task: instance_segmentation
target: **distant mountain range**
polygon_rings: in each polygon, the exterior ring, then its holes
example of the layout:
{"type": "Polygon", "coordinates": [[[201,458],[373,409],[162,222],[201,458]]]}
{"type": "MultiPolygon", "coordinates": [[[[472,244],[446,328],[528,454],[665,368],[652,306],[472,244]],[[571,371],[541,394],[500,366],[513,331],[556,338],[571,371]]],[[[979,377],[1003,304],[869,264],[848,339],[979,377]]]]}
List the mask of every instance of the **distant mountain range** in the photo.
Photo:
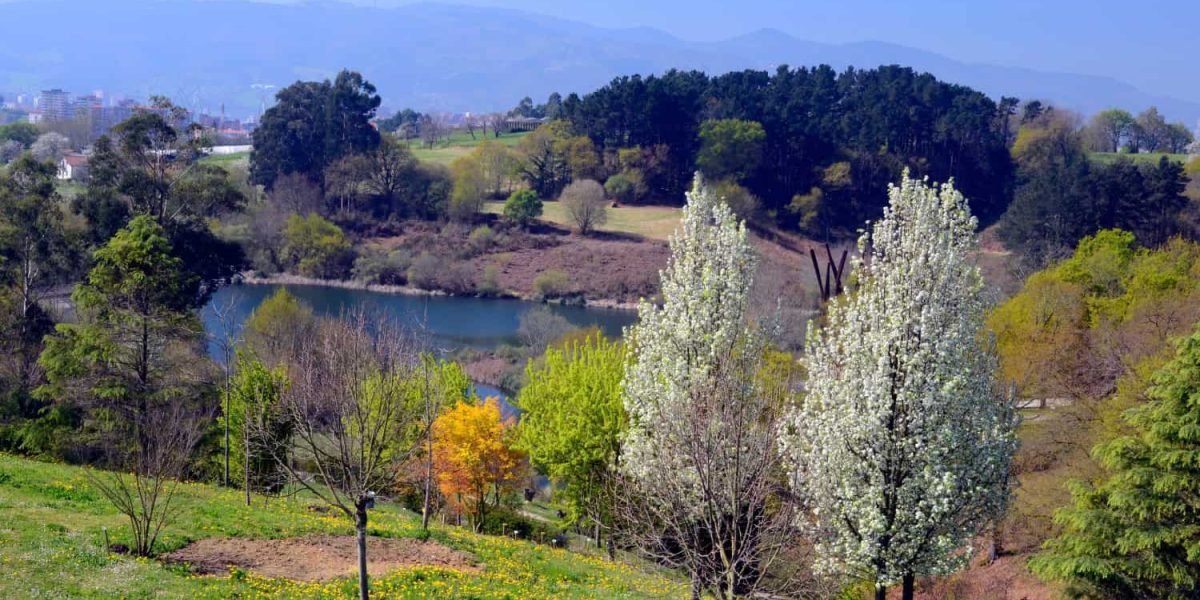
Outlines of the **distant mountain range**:
{"type": "Polygon", "coordinates": [[[101,89],[140,99],[162,93],[193,109],[216,111],[223,102],[230,116],[246,116],[271,103],[272,90],[300,79],[326,78],[344,67],[356,69],[377,85],[387,107],[477,112],[509,108],[526,94],[541,102],[551,91],[587,93],[618,75],[659,73],[671,68],[703,70],[712,74],[747,68],[772,69],[777,65],[808,66],[825,63],[837,68],[899,64],[930,72],[941,79],[968,85],[995,97],[1002,95],[1045,100],[1088,114],[1114,105],[1137,111],[1154,104],[1171,119],[1195,125],[1200,118],[1200,102],[1151,95],[1111,78],[959,62],[934,53],[881,42],[834,44],[807,42],[774,30],[763,30],[718,42],[688,42],[652,28],[608,29],[516,11],[440,4],[418,4],[382,9],[338,3],[275,4],[232,0],[20,0],[0,4],[0,91],[31,91],[54,86],[79,94],[101,89]]]}

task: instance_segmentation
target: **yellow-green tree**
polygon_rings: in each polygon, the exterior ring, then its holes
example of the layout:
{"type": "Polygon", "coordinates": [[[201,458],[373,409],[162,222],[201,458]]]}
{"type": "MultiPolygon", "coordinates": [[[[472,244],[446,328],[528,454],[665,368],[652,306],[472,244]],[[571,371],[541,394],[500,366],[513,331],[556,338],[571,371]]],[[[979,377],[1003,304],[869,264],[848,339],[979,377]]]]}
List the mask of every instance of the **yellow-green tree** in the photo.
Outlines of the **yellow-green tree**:
{"type": "Polygon", "coordinates": [[[315,332],[316,318],[311,308],[291,294],[284,288],[279,288],[269,297],[256,307],[244,324],[242,332],[246,347],[259,359],[272,368],[291,359],[298,350],[301,341],[315,332]]]}
{"type": "Polygon", "coordinates": [[[1133,234],[1118,230],[1106,230],[1083,239],[1070,257],[1029,277],[1022,289],[992,312],[988,323],[995,336],[1002,376],[1038,414],[1021,426],[1022,445],[1014,461],[1014,473],[1019,479],[1012,510],[1002,526],[1000,540],[1012,551],[1032,550],[1041,544],[1054,529],[1052,513],[1071,500],[1062,482],[1071,478],[1088,479],[1101,474],[1089,451],[1096,444],[1130,432],[1121,415],[1126,409],[1143,403],[1151,374],[1171,357],[1170,339],[1186,333],[1200,317],[1200,244],[1176,239],[1157,249],[1138,248],[1133,234]]]}
{"type": "Polygon", "coordinates": [[[352,260],[352,247],[344,232],[335,224],[314,213],[304,217],[293,215],[288,218],[284,236],[284,255],[289,264],[302,275],[321,278],[337,278],[345,275],[352,260]]]}
{"type": "Polygon", "coordinates": [[[568,515],[571,522],[589,521],[598,530],[611,524],[611,484],[620,452],[620,435],[626,427],[626,416],[621,397],[621,385],[625,358],[622,346],[597,332],[584,339],[548,348],[540,362],[530,361],[526,371],[527,381],[516,401],[523,414],[516,431],[516,447],[528,453],[531,463],[555,482],[569,509],[568,515]]]}

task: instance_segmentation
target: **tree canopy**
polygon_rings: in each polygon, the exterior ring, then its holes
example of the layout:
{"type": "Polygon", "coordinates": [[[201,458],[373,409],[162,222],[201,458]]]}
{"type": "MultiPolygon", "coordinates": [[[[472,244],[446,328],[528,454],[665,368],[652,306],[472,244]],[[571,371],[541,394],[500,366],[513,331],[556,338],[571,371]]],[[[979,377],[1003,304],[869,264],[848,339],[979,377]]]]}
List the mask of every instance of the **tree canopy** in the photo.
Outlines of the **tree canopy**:
{"type": "Polygon", "coordinates": [[[261,122],[253,134],[254,150],[251,157],[251,176],[253,181],[270,188],[281,175],[298,172],[315,182],[322,182],[326,167],[342,157],[374,149],[380,142],[380,133],[370,124],[381,102],[373,85],[356,72],[343,70],[333,80],[297,82],[281,90],[276,96],[276,103],[263,114],[261,122]]]}
{"type": "Polygon", "coordinates": [[[1125,412],[1124,420],[1135,432],[1096,446],[1093,454],[1107,472],[1104,478],[1093,486],[1076,480],[1070,484],[1074,504],[1059,510],[1054,518],[1064,531],[1046,544],[1046,550],[1031,561],[1031,568],[1042,578],[1065,582],[1067,595],[1077,598],[1185,599],[1193,597],[1200,582],[1200,510],[1193,498],[1200,489],[1200,437],[1196,425],[1200,418],[1200,330],[1178,342],[1174,358],[1155,373],[1146,394],[1149,401],[1125,412]]]}

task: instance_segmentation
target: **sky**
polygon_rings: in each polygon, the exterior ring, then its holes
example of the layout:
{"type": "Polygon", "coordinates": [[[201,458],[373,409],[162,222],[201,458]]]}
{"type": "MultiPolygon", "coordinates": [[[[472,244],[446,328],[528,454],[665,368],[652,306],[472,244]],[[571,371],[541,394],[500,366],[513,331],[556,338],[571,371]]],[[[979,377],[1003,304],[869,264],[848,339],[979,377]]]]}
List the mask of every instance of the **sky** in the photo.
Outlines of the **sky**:
{"type": "MultiPolygon", "coordinates": [[[[928,50],[959,61],[1111,77],[1132,84],[1146,92],[1200,102],[1200,44],[1200,0],[1152,0],[1144,3],[1122,0],[615,0],[451,0],[457,4],[507,8],[578,21],[606,28],[653,27],[689,41],[714,41],[765,28],[775,28],[805,40],[833,43],[883,41],[928,50]]],[[[255,0],[279,3],[335,1],[386,8],[430,0],[255,0]]]]}
{"type": "MultiPolygon", "coordinates": [[[[655,27],[686,40],[704,41],[719,40],[770,26],[803,39],[824,42],[884,41],[932,51],[956,60],[1114,77],[1153,93],[1200,101],[1200,47],[1195,42],[1200,33],[1200,0],[1160,0],[1138,3],[1109,0],[839,0],[831,1],[793,0],[458,0],[454,3],[509,8],[579,21],[603,27],[655,27]]],[[[410,3],[410,0],[352,0],[358,4],[386,7],[410,3]]]]}

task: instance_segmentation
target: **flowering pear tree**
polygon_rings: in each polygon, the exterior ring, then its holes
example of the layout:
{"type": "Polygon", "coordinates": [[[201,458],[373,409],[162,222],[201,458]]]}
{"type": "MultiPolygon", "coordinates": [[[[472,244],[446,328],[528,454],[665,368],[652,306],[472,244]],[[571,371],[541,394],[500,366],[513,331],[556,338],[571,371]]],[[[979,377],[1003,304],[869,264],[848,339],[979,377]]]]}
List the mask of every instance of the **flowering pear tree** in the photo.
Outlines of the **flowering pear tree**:
{"type": "MultiPolygon", "coordinates": [[[[793,540],[794,517],[776,495],[783,473],[777,446],[778,430],[791,387],[765,374],[766,341],[764,332],[747,319],[748,298],[756,262],[744,225],[697,177],[679,228],[670,240],[671,258],[661,276],[662,306],[643,300],[639,308],[640,321],[628,334],[629,351],[622,392],[629,423],[621,448],[622,492],[617,494],[618,536],[656,561],[677,567],[690,574],[694,598],[707,590],[721,598],[741,597],[766,588],[767,575],[785,545],[793,540]]],[[[781,584],[787,579],[771,573],[771,585],[781,584]]]]}
{"type": "Polygon", "coordinates": [[[982,332],[985,314],[980,271],[970,258],[976,249],[975,224],[964,197],[950,184],[932,185],[904,174],[901,184],[891,186],[885,216],[858,240],[861,257],[855,260],[857,290],[831,304],[825,328],[810,331],[807,346],[807,399],[793,415],[783,445],[791,463],[792,486],[809,509],[805,521],[814,537],[819,570],[875,580],[877,598],[885,598],[887,587],[903,581],[904,598],[911,598],[914,577],[945,574],[959,568],[968,559],[970,540],[991,520],[1002,514],[1009,495],[1008,472],[1016,444],[1014,408],[996,384],[996,361],[982,332]]]}

